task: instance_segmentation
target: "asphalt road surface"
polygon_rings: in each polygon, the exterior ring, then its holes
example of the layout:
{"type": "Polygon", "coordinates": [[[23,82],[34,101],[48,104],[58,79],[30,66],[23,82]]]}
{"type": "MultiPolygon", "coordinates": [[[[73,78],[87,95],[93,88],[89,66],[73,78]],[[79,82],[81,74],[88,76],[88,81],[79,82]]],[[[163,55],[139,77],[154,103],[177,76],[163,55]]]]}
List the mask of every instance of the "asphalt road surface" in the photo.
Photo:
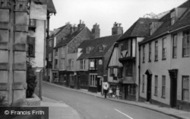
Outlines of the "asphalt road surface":
{"type": "Polygon", "coordinates": [[[130,105],[123,103],[112,101],[105,99],[96,97],[91,95],[85,94],[84,93],[69,89],[70,88],[65,88],[54,86],[44,83],[42,85],[42,95],[49,98],[62,102],[66,103],[67,104],[76,110],[80,115],[82,119],[177,119],[175,118],[170,116],[154,111],[136,106],[130,105]]]}

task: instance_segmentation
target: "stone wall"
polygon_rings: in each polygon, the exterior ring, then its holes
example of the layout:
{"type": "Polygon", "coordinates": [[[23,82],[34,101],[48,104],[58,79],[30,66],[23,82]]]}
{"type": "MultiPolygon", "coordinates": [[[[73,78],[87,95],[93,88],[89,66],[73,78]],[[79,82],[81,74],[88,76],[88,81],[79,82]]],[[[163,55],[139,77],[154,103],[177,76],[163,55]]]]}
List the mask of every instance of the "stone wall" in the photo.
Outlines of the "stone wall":
{"type": "Polygon", "coordinates": [[[17,101],[26,97],[25,95],[26,83],[26,43],[28,28],[29,21],[28,6],[28,1],[26,0],[16,0],[14,3],[13,0],[0,0],[0,96],[5,96],[5,103],[12,104],[12,103],[17,101]]]}

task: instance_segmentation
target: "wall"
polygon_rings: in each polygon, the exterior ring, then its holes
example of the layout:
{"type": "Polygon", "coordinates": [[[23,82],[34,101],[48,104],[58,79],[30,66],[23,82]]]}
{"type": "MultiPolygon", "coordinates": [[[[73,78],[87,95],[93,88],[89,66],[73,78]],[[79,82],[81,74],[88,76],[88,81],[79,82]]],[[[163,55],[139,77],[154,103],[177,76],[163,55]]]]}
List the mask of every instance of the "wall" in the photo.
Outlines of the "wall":
{"type": "Polygon", "coordinates": [[[147,85],[146,87],[147,81],[147,77],[145,74],[145,72],[149,69],[152,73],[152,85],[151,87],[152,91],[151,95],[152,99],[169,105],[170,103],[170,79],[168,71],[170,68],[170,67],[171,47],[171,36],[169,35],[166,36],[166,49],[167,47],[166,56],[166,60],[162,60],[162,38],[159,38],[158,41],[158,60],[159,61],[155,62],[155,41],[156,40],[152,41],[151,45],[152,49],[151,62],[148,62],[149,44],[145,44],[145,63],[142,63],[143,59],[142,61],[143,53],[142,46],[141,44],[141,49],[140,54],[141,52],[140,67],[140,73],[141,85],[140,96],[146,99],[146,93],[147,85]],[[162,98],[161,95],[162,79],[162,75],[165,75],[166,77],[166,94],[165,98],[162,98]],[[158,75],[158,96],[154,96],[155,76],[156,75],[158,75]],[[145,91],[146,92],[142,93],[142,80],[143,74],[145,77],[145,91]]]}
{"type": "Polygon", "coordinates": [[[44,48],[45,32],[45,28],[44,24],[45,26],[45,21],[43,20],[36,20],[36,29],[34,33],[30,33],[30,36],[35,37],[35,58],[31,58],[33,61],[34,62],[33,67],[43,67],[44,63],[44,48]]]}
{"type": "MultiPolygon", "coordinates": [[[[170,68],[173,69],[178,69],[178,73],[177,82],[178,85],[177,90],[177,100],[182,100],[182,76],[185,75],[190,76],[190,67],[189,63],[190,61],[190,57],[182,57],[182,44],[183,34],[184,33],[181,32],[177,33],[177,38],[178,36],[177,43],[177,58],[175,59],[174,60],[171,56],[171,64],[170,68]]],[[[188,82],[190,83],[190,81],[188,82]]],[[[188,85],[190,86],[190,84],[188,85]]],[[[190,96],[190,94],[188,95],[190,96]]],[[[190,97],[188,98],[190,99],[190,97]]],[[[190,104],[190,100],[189,101],[190,104]]]]}

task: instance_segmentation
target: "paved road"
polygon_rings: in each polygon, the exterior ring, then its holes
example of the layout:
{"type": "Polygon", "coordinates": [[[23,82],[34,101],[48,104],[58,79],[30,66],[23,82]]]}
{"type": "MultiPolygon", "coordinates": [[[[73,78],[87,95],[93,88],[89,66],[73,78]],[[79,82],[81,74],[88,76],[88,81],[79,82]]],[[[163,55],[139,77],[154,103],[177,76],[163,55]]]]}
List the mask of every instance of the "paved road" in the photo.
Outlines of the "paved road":
{"type": "Polygon", "coordinates": [[[126,104],[124,103],[116,102],[105,99],[100,98],[90,95],[79,92],[66,88],[62,88],[55,86],[54,86],[44,83],[43,82],[42,91],[43,96],[59,101],[61,101],[69,105],[78,111],[82,119],[175,119],[175,118],[161,113],[150,110],[135,106],[126,104]]]}

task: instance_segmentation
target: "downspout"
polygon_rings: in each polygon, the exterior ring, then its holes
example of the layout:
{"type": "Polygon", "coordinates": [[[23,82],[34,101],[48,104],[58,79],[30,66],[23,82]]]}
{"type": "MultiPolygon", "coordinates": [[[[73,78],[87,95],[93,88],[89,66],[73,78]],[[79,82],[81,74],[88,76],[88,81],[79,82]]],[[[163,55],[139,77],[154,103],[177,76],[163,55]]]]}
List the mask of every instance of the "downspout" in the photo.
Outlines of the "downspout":
{"type": "Polygon", "coordinates": [[[138,70],[139,75],[138,73],[139,76],[138,79],[139,77],[138,81],[139,79],[138,84],[139,82],[138,87],[138,100],[136,101],[139,101],[140,95],[140,83],[141,85],[140,80],[140,76],[141,78],[140,71],[141,66],[140,68],[141,58],[140,45],[138,43],[139,48],[138,46],[139,54],[139,59],[138,57],[139,61],[138,68],[139,72],[138,70]]]}

